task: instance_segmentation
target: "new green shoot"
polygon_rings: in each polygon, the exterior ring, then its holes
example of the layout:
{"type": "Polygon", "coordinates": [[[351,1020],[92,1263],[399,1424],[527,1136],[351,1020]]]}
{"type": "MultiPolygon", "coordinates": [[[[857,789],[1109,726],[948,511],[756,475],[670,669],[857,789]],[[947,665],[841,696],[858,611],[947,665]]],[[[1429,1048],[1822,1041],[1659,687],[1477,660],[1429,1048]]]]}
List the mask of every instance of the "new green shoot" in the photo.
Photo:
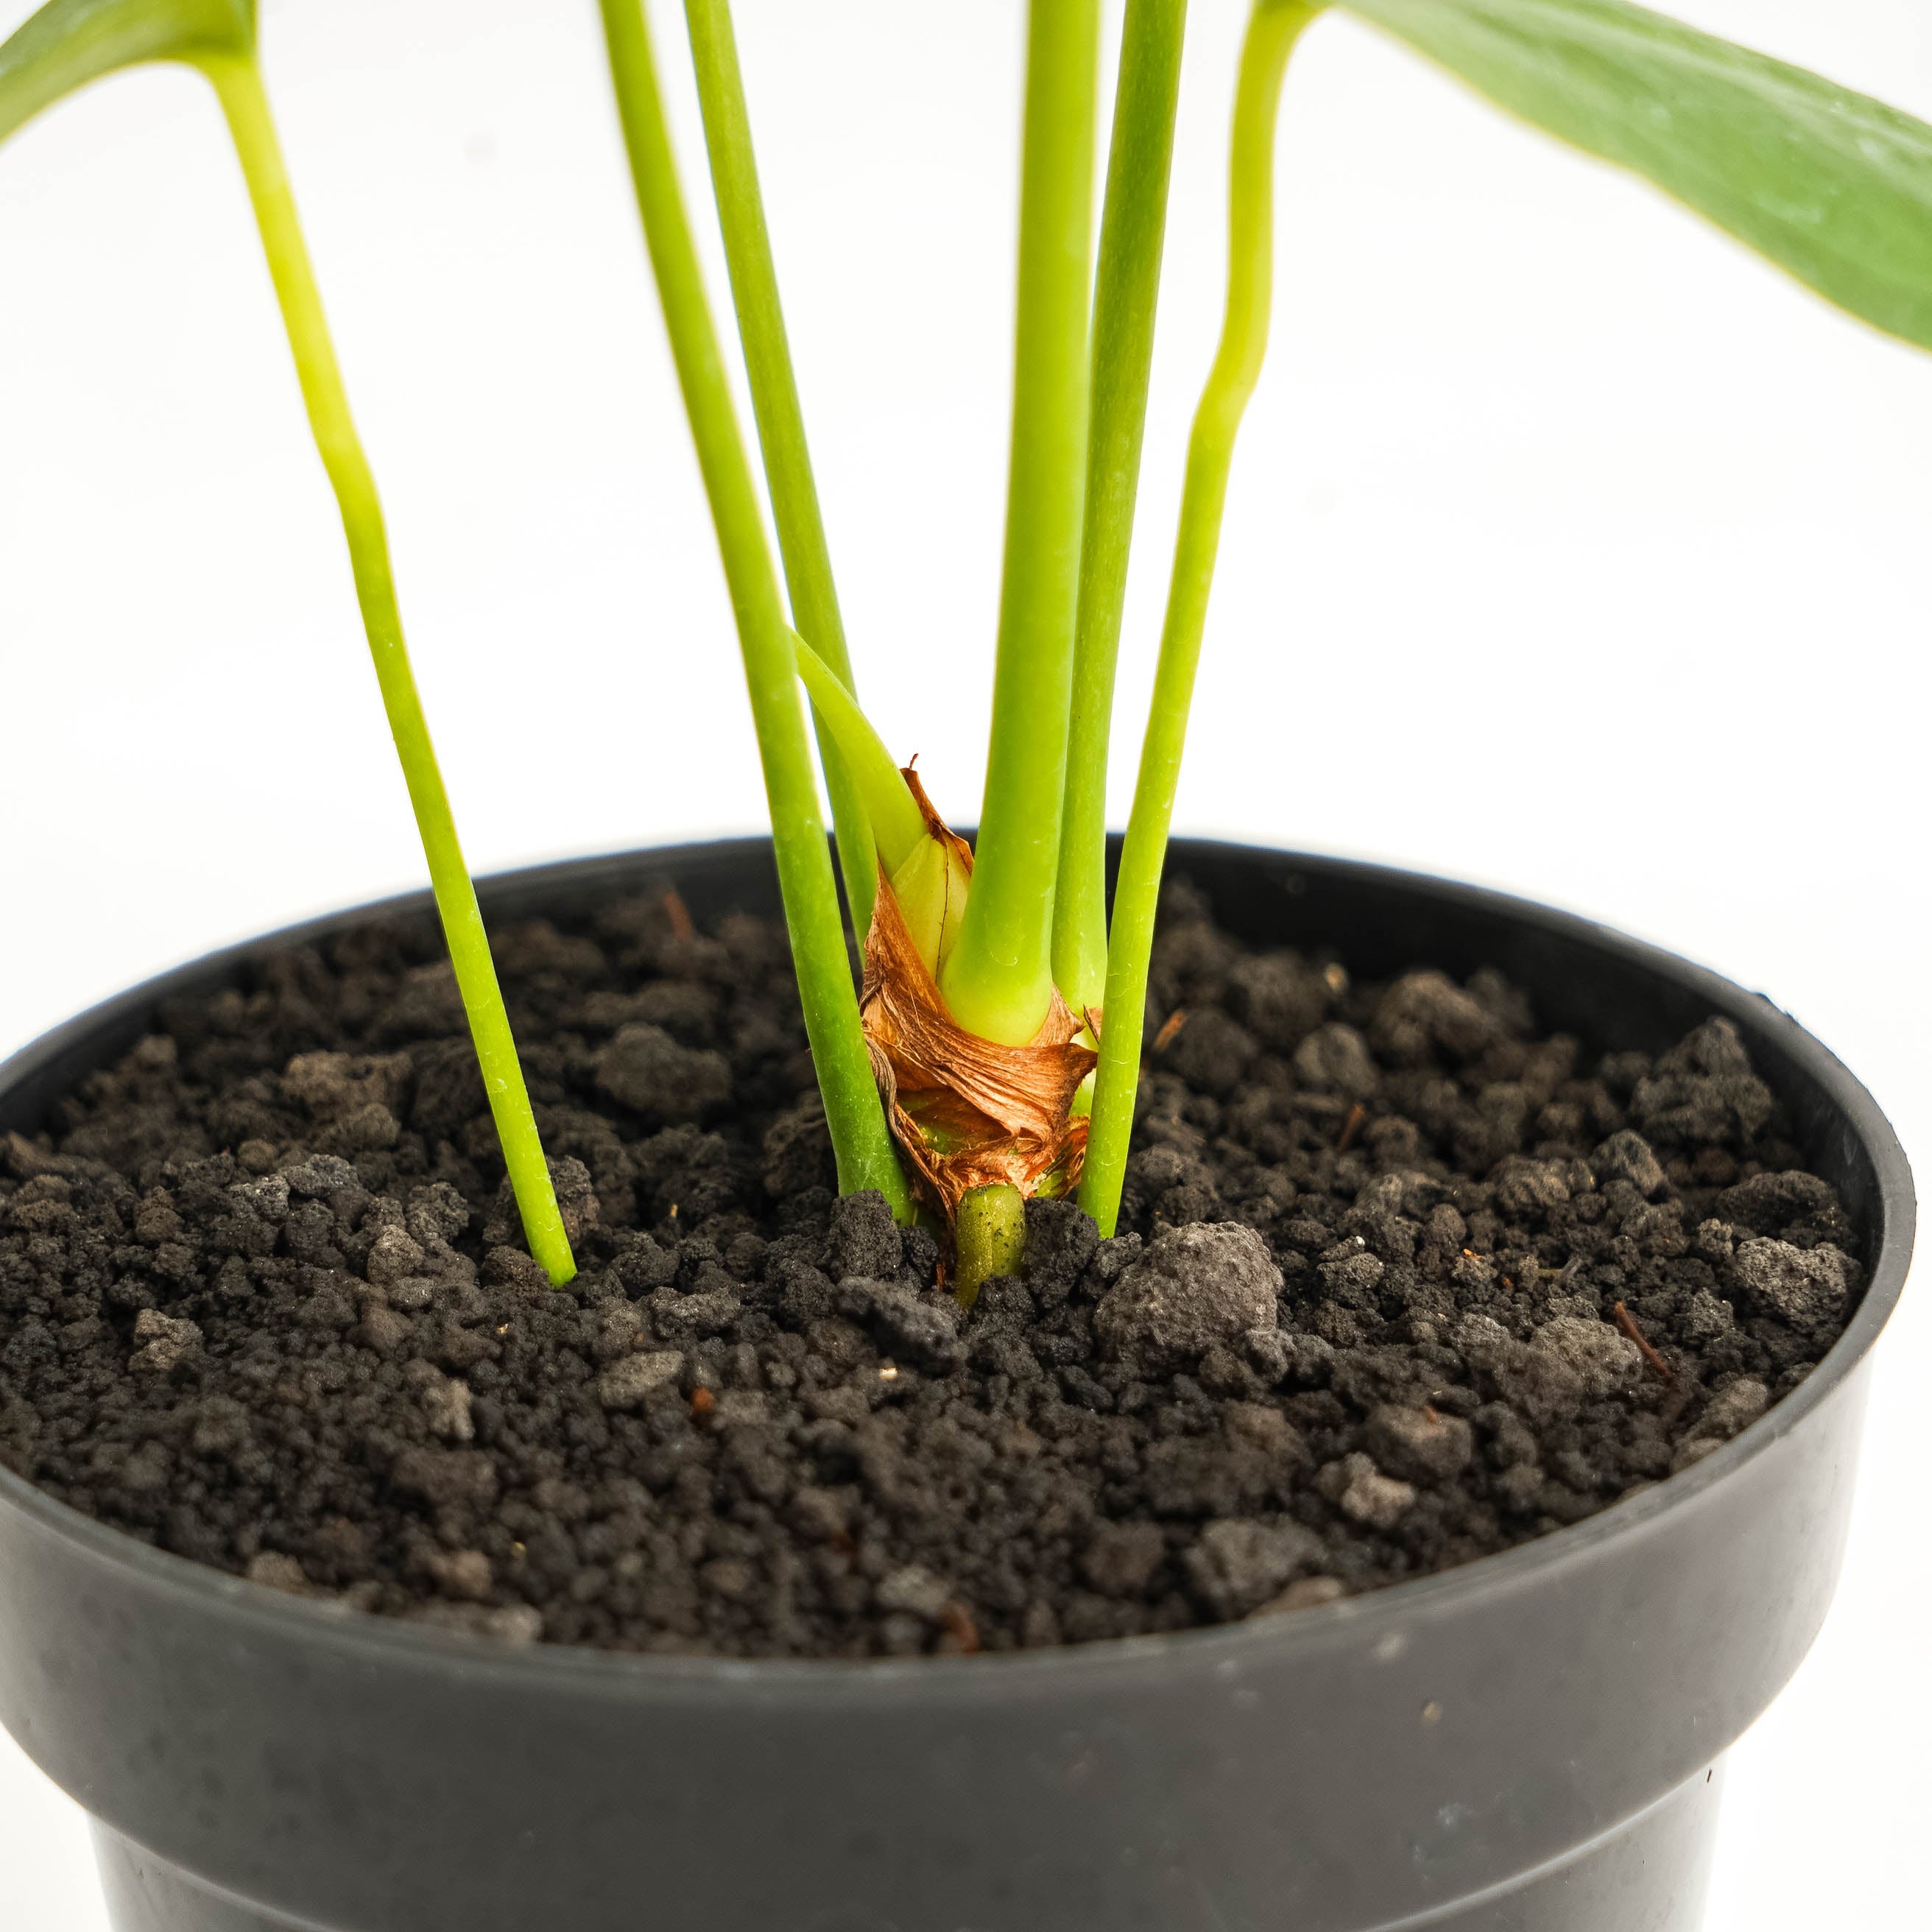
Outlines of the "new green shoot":
{"type": "Polygon", "coordinates": [[[896,762],[844,683],[795,632],[793,639],[797,670],[818,718],[822,740],[829,737],[852,782],[860,808],[860,833],[866,852],[890,874],[904,864],[926,836],[926,821],[896,762]]]}
{"type": "Polygon", "coordinates": [[[933,834],[902,773],[848,691],[800,639],[794,639],[800,671],[819,720],[821,738],[830,737],[851,776],[860,807],[860,831],[878,865],[884,868],[910,938],[936,981],[955,946],[969,895],[968,874],[955,842],[933,834]]]}

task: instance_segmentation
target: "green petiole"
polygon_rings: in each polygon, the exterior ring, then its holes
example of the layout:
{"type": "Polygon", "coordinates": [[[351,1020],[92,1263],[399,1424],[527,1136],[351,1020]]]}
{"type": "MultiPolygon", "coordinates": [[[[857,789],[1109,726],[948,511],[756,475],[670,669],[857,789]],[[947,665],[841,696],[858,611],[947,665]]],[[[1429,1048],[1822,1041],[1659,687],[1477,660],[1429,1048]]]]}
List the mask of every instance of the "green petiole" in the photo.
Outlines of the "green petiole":
{"type": "Polygon", "coordinates": [[[1108,947],[1105,870],[1107,765],[1115,674],[1148,390],[1186,15],[1186,0],[1127,0],[1094,298],[1091,406],[1067,763],[1054,918],[1053,964],[1054,981],[1075,1011],[1103,1007],[1108,947]]]}
{"type": "Polygon", "coordinates": [[[953,1017],[964,1029],[1003,1044],[1024,1044],[1038,1031],[1052,1000],[1052,923],[1066,752],[1088,430],[1088,312],[1098,28],[1096,0],[1034,0],[1030,8],[1022,170],[1015,374],[1005,543],[992,735],[972,890],[940,986],[953,1017]]]}
{"type": "Polygon", "coordinates": [[[1238,81],[1232,142],[1228,293],[1221,340],[1194,418],[1153,700],[1115,890],[1100,1053],[1079,1202],[1108,1235],[1116,1226],[1138,1078],[1148,966],[1158,896],[1237,432],[1261,368],[1268,330],[1272,284],[1274,148],[1279,97],[1291,52],[1319,8],[1298,0],[1258,0],[1248,26],[1238,81]]]}
{"type": "Polygon", "coordinates": [[[600,0],[615,93],[645,236],[734,607],[764,778],[780,884],[805,1018],[836,1155],[842,1192],[878,1188],[902,1220],[910,1219],[910,1202],[878,1096],[861,1027],[798,689],[793,635],[785,621],[750,468],[734,406],[676,172],[648,32],[639,0],[600,0]]]}
{"type": "Polygon", "coordinates": [[[427,858],[435,898],[495,1124],[531,1252],[556,1286],[570,1280],[576,1270],[532,1110],[485,932],[410,667],[398,605],[380,501],[354,427],[255,56],[254,8],[244,0],[54,0],[0,47],[0,138],[64,93],[114,69],[150,59],[172,58],[199,68],[215,89],[243,172],[316,446],[338,500],[376,675],[427,858]]]}
{"type": "MultiPolygon", "coordinates": [[[[716,200],[776,532],[796,628],[850,694],[856,688],[808,451],[764,211],[728,0],[686,0],[686,16],[716,200]]],[[[854,930],[862,937],[870,922],[875,882],[861,799],[837,745],[821,727],[818,737],[854,930]]]]}
{"type": "Polygon", "coordinates": [[[197,62],[215,88],[242,167],[290,345],[313,435],[340,508],[356,587],[381,694],[428,860],[434,892],[501,1146],[531,1252],[556,1286],[570,1280],[576,1271],[533,1115],[482,919],[410,666],[398,608],[380,498],[351,415],[255,58],[207,56],[197,62]]]}

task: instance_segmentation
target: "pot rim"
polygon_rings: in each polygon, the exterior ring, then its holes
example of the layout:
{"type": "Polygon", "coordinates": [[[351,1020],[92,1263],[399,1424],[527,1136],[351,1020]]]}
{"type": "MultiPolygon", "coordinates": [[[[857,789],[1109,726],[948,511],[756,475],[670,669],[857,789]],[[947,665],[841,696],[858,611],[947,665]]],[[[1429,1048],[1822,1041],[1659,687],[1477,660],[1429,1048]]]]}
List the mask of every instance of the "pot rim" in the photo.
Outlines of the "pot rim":
{"type": "MultiPolygon", "coordinates": [[[[1376,1655],[1398,1655],[1413,1628],[1468,1602],[1534,1586],[1552,1568],[1598,1562],[1613,1544],[1649,1533],[1667,1514],[1696,1507],[1716,1486],[1772,1448],[1842,1388],[1882,1332],[1904,1289],[1913,1246],[1916,1194],[1898,1135],[1862,1083],[1786,1010],[1706,968],[1594,921],[1508,893],[1401,868],[1235,842],[1177,838],[1174,854],[1285,862],[1292,868],[1424,895],[1583,944],[1690,987],[1718,1013],[1742,1012],[1829,1096],[1870,1159],[1876,1180],[1877,1246],[1866,1288],[1846,1330],[1805,1380],[1735,1438],[1686,1469],[1570,1525],[1495,1554],[1332,1603],[1254,1621],[1014,1652],[910,1659],[747,1659],[640,1654],[568,1645],[507,1646],[289,1594],[160,1549],[80,1513],[0,1466],[0,1508],[14,1509],[149,1589],[200,1606],[237,1626],[237,1636],[308,1637],[351,1664],[387,1664],[514,1693],[575,1691],[607,1699],[847,1703],[856,1698],[890,1705],[988,1700],[1036,1702],[1042,1694],[1184,1661],[1219,1676],[1238,1675],[1252,1653],[1373,1645],[1376,1655]]],[[[151,1010],[178,985],[362,920],[433,911],[427,890],[392,896],[317,916],[200,956],[112,996],[50,1030],[0,1063],[0,1095],[102,1028],[151,1010]]],[[[640,862],[722,861],[769,852],[767,838],[745,837],[632,850],[508,870],[478,879],[485,902],[634,870],[640,862]]]]}

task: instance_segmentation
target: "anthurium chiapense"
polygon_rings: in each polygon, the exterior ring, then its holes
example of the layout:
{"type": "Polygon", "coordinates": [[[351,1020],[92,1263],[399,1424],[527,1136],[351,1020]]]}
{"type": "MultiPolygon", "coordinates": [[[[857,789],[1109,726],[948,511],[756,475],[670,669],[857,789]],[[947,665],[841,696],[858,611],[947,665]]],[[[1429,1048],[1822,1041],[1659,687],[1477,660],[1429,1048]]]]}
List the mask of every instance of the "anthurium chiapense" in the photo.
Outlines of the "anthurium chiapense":
{"type": "MultiPolygon", "coordinates": [[[[1105,893],[1105,801],[1114,676],[1156,325],[1186,0],[1126,0],[1096,250],[1093,214],[1097,132],[1098,0],[1030,0],[1022,122],[1012,407],[991,739],[976,852],[956,836],[865,718],[844,635],[772,256],[728,0],[685,0],[704,140],[784,580],[782,592],[686,209],[640,0],[599,0],[613,81],[646,245],[716,529],[742,652],[800,989],[843,1189],[880,1188],[902,1217],[926,1211],[956,1240],[960,1287],[1019,1265],[1026,1198],[1072,1190],[1108,1233],[1117,1220],[1140,1062],[1154,920],[1238,429],[1265,351],[1273,286],[1274,150],[1284,76],[1294,49],[1331,8],[1370,21],[1535,127],[1651,181],[1851,314],[1907,341],[1932,347],[1932,128],[1866,97],[1619,0],[1256,0],[1233,82],[1226,315],[1190,434],[1154,688],[1110,915],[1105,893]],[[842,870],[865,969],[854,987],[801,696],[815,713],[842,870]]],[[[0,134],[81,80],[140,58],[188,59],[215,82],[243,160],[322,454],[341,500],[366,618],[459,969],[488,964],[480,928],[450,914],[468,890],[403,654],[373,489],[353,440],[253,63],[253,10],[242,0],[73,0],[44,9],[0,52],[0,134]]],[[[532,1127],[518,1152],[499,1108],[512,1177],[542,1169],[532,1127]]],[[[464,979],[481,1052],[490,1065],[485,998],[464,979]]]]}
{"type": "Polygon", "coordinates": [[[173,60],[198,68],[214,86],[242,166],[318,450],[338,502],[370,651],[423,844],[440,914],[508,1171],[531,1251],[557,1286],[572,1278],[575,1267],[532,1110],[480,912],[408,658],[390,563],[386,526],[374,482],[354,426],[256,62],[253,0],[52,0],[0,46],[0,140],[65,94],[112,70],[150,61],[173,60]]]}

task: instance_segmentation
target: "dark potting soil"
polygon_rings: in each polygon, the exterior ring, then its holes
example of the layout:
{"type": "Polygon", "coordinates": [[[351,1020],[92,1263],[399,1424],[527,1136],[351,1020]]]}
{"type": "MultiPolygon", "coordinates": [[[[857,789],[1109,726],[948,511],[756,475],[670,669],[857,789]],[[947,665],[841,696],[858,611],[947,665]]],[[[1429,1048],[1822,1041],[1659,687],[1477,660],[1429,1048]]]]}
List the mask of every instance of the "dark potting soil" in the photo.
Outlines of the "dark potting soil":
{"type": "Polygon", "coordinates": [[[1840,1333],[1863,1280],[1849,1222],[1721,1019],[1656,1058],[1541,1035],[1524,996],[1492,972],[1354,986],[1341,963],[1244,947],[1180,884],[1168,889],[1154,971],[1150,1053],[1121,1228],[1108,1241],[1070,1204],[1033,1204],[1028,1276],[992,1282],[967,1317],[936,1281],[934,1240],[895,1227],[876,1195],[838,1200],[782,933],[746,916],[694,933],[675,896],[646,896],[575,923],[531,922],[500,934],[496,951],[582,1272],[554,1292],[523,1249],[449,970],[428,921],[374,924],[269,959],[255,989],[186,1006],[58,1108],[52,1132],[0,1146],[0,1458],[73,1508],[188,1558],[354,1608],[496,1635],[645,1650],[833,1657],[1046,1646],[1274,1614],[1463,1562],[1570,1523],[1708,1454],[1798,1383],[1840,1333]]]}

